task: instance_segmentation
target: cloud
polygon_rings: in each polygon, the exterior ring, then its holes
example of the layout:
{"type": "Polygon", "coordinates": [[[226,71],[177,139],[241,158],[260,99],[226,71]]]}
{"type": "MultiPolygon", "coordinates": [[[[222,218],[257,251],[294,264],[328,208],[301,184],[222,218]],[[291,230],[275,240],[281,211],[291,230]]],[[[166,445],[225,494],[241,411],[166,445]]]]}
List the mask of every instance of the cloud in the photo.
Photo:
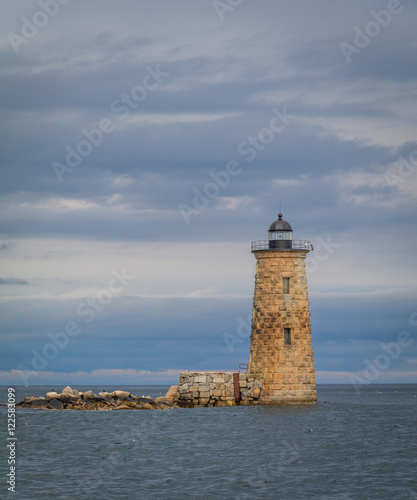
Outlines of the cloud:
{"type": "Polygon", "coordinates": [[[29,282],[23,279],[11,278],[0,278],[0,285],[28,285],[29,283],[29,282]]]}

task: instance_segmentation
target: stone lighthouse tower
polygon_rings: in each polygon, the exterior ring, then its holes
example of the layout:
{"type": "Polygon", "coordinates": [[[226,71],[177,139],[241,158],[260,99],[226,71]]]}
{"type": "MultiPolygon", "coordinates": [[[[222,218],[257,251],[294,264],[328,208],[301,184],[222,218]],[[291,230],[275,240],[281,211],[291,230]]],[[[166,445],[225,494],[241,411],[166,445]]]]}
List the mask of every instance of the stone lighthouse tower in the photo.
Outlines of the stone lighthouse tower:
{"type": "Polygon", "coordinates": [[[272,223],[268,231],[269,241],[252,241],[252,250],[257,260],[254,292],[249,364],[248,370],[249,375],[263,382],[263,388],[260,400],[262,404],[292,404],[313,403],[317,401],[307,284],[305,258],[308,252],[313,249],[308,241],[294,241],[292,226],[283,219],[280,212],[277,220],[272,223]]]}

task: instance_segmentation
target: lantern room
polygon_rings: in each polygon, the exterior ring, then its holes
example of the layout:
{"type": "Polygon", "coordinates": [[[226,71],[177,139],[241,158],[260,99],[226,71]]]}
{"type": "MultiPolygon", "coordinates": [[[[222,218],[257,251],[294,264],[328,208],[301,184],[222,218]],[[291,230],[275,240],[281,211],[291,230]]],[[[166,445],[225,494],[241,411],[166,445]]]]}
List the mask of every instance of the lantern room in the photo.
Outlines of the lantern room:
{"type": "Polygon", "coordinates": [[[291,225],[286,221],[282,219],[282,213],[278,213],[278,219],[273,222],[270,226],[268,231],[269,249],[292,249],[293,231],[291,225]]]}

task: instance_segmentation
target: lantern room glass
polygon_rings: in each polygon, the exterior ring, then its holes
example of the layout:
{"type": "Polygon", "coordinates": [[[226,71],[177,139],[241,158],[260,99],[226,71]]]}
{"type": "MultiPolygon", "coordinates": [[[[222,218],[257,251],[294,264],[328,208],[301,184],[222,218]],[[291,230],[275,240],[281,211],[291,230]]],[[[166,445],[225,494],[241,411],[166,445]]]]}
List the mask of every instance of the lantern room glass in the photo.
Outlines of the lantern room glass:
{"type": "Polygon", "coordinates": [[[293,238],[293,233],[290,231],[270,231],[269,234],[269,240],[292,240],[293,238]]]}

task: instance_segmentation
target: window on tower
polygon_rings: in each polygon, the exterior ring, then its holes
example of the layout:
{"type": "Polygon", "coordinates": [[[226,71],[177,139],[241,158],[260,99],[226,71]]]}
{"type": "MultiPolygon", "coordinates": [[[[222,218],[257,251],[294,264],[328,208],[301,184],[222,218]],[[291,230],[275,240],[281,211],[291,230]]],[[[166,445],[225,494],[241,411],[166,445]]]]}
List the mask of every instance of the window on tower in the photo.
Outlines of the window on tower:
{"type": "Polygon", "coordinates": [[[284,328],[284,345],[291,345],[291,329],[289,328],[284,328]]]}
{"type": "Polygon", "coordinates": [[[286,277],[283,277],[283,294],[289,294],[290,292],[290,278],[286,277]]]}
{"type": "Polygon", "coordinates": [[[273,231],[268,234],[269,240],[292,240],[292,232],[279,232],[273,231]]]}

